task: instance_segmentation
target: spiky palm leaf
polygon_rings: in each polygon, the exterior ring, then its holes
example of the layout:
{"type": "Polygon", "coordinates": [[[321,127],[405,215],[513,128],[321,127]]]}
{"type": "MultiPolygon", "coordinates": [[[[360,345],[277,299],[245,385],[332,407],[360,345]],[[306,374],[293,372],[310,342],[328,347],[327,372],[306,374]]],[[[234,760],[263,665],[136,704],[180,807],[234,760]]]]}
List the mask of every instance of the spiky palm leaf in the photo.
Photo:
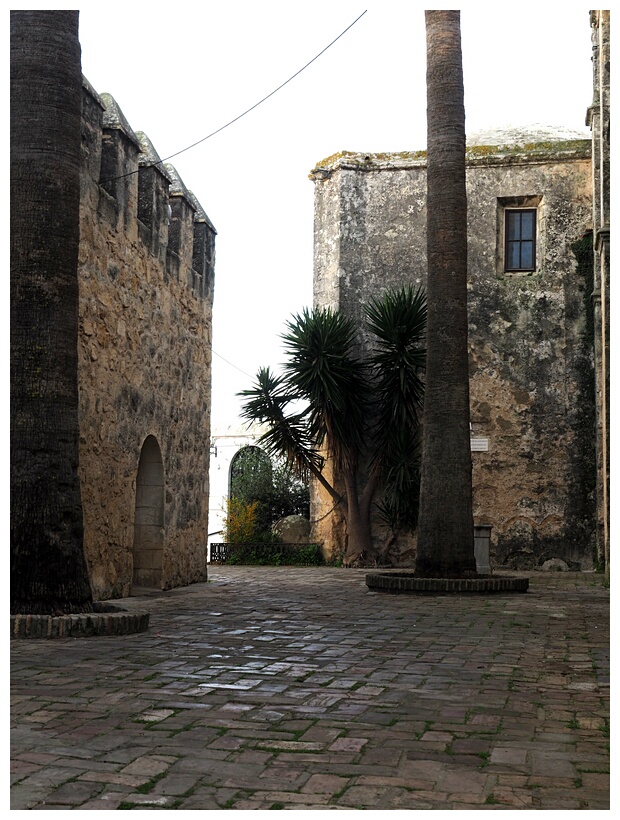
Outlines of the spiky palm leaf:
{"type": "Polygon", "coordinates": [[[305,479],[313,466],[320,471],[323,464],[323,460],[308,432],[307,411],[304,410],[287,414],[286,409],[291,403],[299,400],[300,394],[298,390],[293,389],[284,376],[274,376],[268,367],[259,369],[254,386],[250,389],[242,391],[238,394],[247,399],[242,408],[241,417],[250,421],[265,424],[268,428],[258,441],[270,454],[285,458],[287,464],[296,474],[305,479]]]}
{"type": "Polygon", "coordinates": [[[413,530],[417,523],[420,479],[419,468],[421,452],[421,439],[419,429],[402,428],[395,431],[390,438],[389,447],[382,453],[382,461],[384,480],[384,489],[381,501],[377,505],[380,515],[393,531],[402,528],[413,530]]]}
{"type": "Polygon", "coordinates": [[[364,444],[367,409],[368,384],[365,365],[354,353],[356,326],[353,320],[328,309],[304,310],[287,323],[288,331],[282,336],[288,357],[285,367],[287,383],[308,401],[309,436],[319,448],[327,441],[328,448],[337,465],[350,467],[355,464],[358,455],[364,444]]]}
{"type": "Polygon", "coordinates": [[[384,450],[396,430],[418,427],[424,396],[424,384],[421,377],[425,363],[426,299],[424,288],[409,287],[388,291],[380,297],[372,300],[365,308],[368,326],[376,338],[371,360],[374,376],[374,392],[376,410],[375,441],[379,452],[384,450]]]}
{"type": "Polygon", "coordinates": [[[373,390],[375,423],[373,429],[374,460],[382,469],[384,490],[381,502],[377,505],[384,520],[394,530],[401,528],[414,529],[417,521],[420,452],[419,441],[420,416],[424,394],[424,384],[421,378],[425,363],[426,300],[424,288],[410,286],[387,292],[371,301],[365,308],[368,326],[376,338],[371,358],[374,378],[373,390]]]}

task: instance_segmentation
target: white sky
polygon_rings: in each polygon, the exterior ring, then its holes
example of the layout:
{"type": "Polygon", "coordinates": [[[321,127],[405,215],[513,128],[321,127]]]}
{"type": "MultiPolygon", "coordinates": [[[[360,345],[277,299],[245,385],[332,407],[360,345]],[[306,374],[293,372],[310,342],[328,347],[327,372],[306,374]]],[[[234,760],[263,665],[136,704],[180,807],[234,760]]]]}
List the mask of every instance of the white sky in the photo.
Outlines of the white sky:
{"type": "MultiPolygon", "coordinates": [[[[376,152],[424,149],[426,142],[425,53],[424,6],[405,0],[354,0],[264,2],[205,0],[199,3],[160,4],[94,3],[79,13],[83,73],[99,93],[112,93],[134,130],[145,131],[163,159],[221,127],[278,87],[322,50],[366,9],[366,14],[318,60],[256,110],[202,144],[170,160],[189,189],[193,191],[217,229],[213,347],[214,351],[212,421],[214,429],[237,423],[239,403],[235,393],[250,386],[259,365],[276,365],[282,360],[279,338],[288,317],[312,302],[313,185],[307,176],[317,161],[341,150],[376,152]]],[[[550,124],[585,130],[586,110],[592,99],[591,49],[588,6],[566,3],[529,5],[469,4],[461,12],[467,133],[502,125],[550,124]]]]}

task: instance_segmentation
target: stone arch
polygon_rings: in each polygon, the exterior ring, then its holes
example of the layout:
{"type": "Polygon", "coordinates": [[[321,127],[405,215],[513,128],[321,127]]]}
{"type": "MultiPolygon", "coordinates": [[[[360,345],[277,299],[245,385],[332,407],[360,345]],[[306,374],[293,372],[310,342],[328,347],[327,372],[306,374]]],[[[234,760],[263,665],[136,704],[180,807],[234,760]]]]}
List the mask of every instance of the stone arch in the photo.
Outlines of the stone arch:
{"type": "Polygon", "coordinates": [[[165,493],[163,461],[159,444],[154,436],[149,435],[142,446],[136,482],[136,495],[133,558],[133,586],[162,588],[162,577],[164,538],[164,497],[165,493]]]}
{"type": "Polygon", "coordinates": [[[272,464],[271,460],[265,451],[261,448],[255,445],[246,445],[238,449],[233,456],[230,463],[228,481],[228,497],[231,498],[235,493],[235,483],[245,477],[247,483],[259,482],[261,475],[267,477],[271,482],[272,468],[272,464]]]}

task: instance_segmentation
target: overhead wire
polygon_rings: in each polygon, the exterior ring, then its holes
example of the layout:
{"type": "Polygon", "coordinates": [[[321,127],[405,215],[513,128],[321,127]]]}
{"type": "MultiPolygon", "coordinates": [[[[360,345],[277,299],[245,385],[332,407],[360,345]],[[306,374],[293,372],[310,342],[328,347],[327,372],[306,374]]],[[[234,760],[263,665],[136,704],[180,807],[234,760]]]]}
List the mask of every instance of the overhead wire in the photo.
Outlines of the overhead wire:
{"type": "Polygon", "coordinates": [[[350,30],[368,10],[364,10],[357,18],[328,45],[320,52],[300,69],[283,83],[259,101],[235,118],[203,138],[197,141],[185,148],[169,156],[160,162],[164,162],[177,156],[209,139],[223,130],[233,124],[256,108],[279,91],[294,79],[313,63],[343,36],[349,30],[350,30]]]}
{"type": "MultiPolygon", "coordinates": [[[[314,57],[284,82],[256,103],[239,115],[211,133],[188,146],[156,162],[142,167],[155,167],[188,151],[216,135],[238,121],[273,96],[299,75],[319,58],[351,29],[367,12],[365,9],[356,19],[314,57]]],[[[127,177],[137,173],[140,169],[119,176],[102,180],[102,182],[110,182],[127,177]]]]}
{"type": "Polygon", "coordinates": [[[253,378],[253,376],[242,369],[222,356],[214,350],[212,348],[212,353],[232,367],[239,371],[244,375],[250,377],[248,378],[253,378]]]}
{"type": "MultiPolygon", "coordinates": [[[[155,167],[195,147],[221,132],[248,114],[277,93],[310,66],[350,30],[368,11],[366,9],[333,40],[301,68],[263,98],[239,115],[211,133],[186,147],[158,161],[142,167],[155,167]]],[[[212,349],[213,354],[243,374],[252,379],[252,376],[212,349]]],[[[140,169],[119,176],[102,180],[102,182],[109,182],[124,178],[138,173],[140,169]]]]}

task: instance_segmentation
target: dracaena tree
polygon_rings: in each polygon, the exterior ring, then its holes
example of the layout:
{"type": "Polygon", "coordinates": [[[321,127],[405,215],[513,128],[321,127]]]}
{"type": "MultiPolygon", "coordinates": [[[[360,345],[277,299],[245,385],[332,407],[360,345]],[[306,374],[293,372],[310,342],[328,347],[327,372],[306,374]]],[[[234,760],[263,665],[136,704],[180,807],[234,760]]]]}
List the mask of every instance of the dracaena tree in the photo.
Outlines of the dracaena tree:
{"type": "Polygon", "coordinates": [[[365,306],[365,330],[370,339],[368,355],[360,354],[359,328],[352,319],[328,309],[305,310],[288,321],[283,339],[287,359],[279,376],[266,367],[259,370],[253,387],[239,394],[245,399],[242,414],[248,421],[261,423],[268,428],[258,443],[272,454],[286,458],[287,464],[304,478],[310,475],[322,486],[342,512],[346,525],[345,565],[383,560],[391,539],[381,547],[374,546],[371,527],[371,508],[380,488],[383,494],[376,507],[393,534],[415,525],[417,510],[419,420],[423,399],[424,342],[426,315],[425,291],[408,287],[390,291],[365,306]],[[332,464],[332,475],[338,480],[329,480],[324,469],[327,458],[332,464]]]}

